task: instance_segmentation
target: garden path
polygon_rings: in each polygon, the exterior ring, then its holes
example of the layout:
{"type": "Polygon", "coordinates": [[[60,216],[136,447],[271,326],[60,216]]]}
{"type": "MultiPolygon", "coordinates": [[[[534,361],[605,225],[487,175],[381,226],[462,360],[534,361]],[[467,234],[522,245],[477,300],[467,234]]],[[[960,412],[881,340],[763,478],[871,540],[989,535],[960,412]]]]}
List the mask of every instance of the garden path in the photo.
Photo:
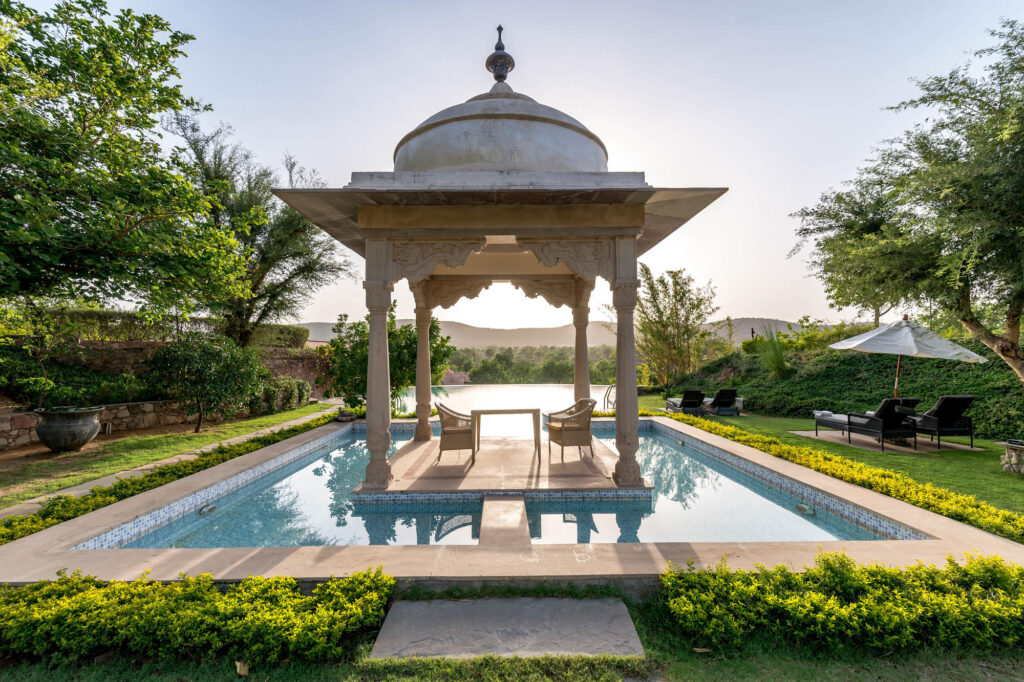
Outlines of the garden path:
{"type": "MultiPolygon", "coordinates": [[[[335,411],[340,403],[324,401],[330,406],[321,411],[229,438],[192,450],[126,470],[98,478],[26,501],[0,510],[0,519],[13,515],[23,515],[35,513],[47,499],[59,495],[81,496],[87,494],[93,487],[111,485],[119,479],[139,477],[158,466],[194,459],[203,453],[224,445],[230,445],[299,425],[313,419],[335,411]]],[[[138,432],[132,432],[135,436],[138,432]]]]}

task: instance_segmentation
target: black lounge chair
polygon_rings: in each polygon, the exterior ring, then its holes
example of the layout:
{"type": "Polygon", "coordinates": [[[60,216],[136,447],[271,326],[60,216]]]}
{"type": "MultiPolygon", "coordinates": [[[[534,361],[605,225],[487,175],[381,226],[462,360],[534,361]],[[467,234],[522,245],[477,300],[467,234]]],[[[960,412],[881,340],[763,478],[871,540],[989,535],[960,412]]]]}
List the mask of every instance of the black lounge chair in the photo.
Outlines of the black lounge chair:
{"type": "Polygon", "coordinates": [[[665,410],[670,413],[682,413],[696,416],[700,416],[703,412],[703,402],[706,394],[699,390],[684,390],[682,397],[668,398],[665,405],[665,410]]]}
{"type": "Polygon", "coordinates": [[[703,405],[704,412],[716,416],[738,416],[740,413],[739,408],[735,406],[737,390],[733,389],[720,389],[716,393],[713,399],[703,405]]]}
{"type": "Polygon", "coordinates": [[[941,437],[955,435],[970,435],[970,445],[973,449],[973,420],[964,414],[974,400],[974,396],[968,395],[947,395],[940,397],[933,407],[923,414],[910,417],[917,433],[927,434],[932,438],[937,438],[937,449],[941,449],[941,437]]]}
{"type": "Polygon", "coordinates": [[[849,413],[845,415],[815,416],[815,433],[817,437],[819,427],[836,429],[847,434],[848,442],[852,444],[852,433],[871,436],[878,440],[883,452],[885,439],[914,438],[914,450],[917,446],[916,431],[914,424],[910,419],[913,409],[920,400],[915,398],[889,398],[882,401],[873,414],[861,413],[849,413]]]}

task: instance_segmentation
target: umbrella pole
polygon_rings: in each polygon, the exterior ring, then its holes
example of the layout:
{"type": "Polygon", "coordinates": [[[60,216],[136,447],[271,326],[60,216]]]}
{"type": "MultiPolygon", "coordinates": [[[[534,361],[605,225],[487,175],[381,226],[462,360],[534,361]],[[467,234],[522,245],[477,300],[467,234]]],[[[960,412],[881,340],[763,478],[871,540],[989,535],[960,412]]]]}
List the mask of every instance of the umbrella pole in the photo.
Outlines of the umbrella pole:
{"type": "Polygon", "coordinates": [[[894,386],[894,398],[898,398],[898,389],[899,379],[901,364],[902,355],[898,355],[895,383],[894,386]]]}

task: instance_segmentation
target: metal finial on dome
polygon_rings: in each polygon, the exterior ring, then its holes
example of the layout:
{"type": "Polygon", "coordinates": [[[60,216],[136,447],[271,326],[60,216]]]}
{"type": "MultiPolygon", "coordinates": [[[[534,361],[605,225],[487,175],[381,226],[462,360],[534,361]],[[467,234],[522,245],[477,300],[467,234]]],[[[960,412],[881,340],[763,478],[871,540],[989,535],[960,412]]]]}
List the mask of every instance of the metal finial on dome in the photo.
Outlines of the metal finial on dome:
{"type": "Polygon", "coordinates": [[[497,28],[498,34],[498,40],[495,46],[495,51],[487,59],[485,63],[487,70],[493,74],[495,80],[499,82],[504,82],[509,72],[514,69],[515,63],[513,58],[504,49],[504,45],[501,39],[503,28],[500,24],[497,28]]]}

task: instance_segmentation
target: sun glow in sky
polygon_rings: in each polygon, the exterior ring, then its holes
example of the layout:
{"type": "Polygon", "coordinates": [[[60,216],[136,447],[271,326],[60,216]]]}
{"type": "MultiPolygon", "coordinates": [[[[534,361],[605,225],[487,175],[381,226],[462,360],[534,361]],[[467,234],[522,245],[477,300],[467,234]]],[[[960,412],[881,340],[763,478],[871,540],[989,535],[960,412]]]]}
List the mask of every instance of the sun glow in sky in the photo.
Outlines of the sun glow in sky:
{"type": "MultiPolygon", "coordinates": [[[[493,82],[483,65],[495,42],[495,25],[503,23],[505,47],[517,63],[507,82],[515,89],[576,118],[605,141],[612,171],[645,171],[650,185],[679,187],[728,186],[729,192],[642,258],[655,272],[683,267],[700,282],[713,281],[721,316],[850,318],[853,311],[831,311],[817,281],[809,277],[803,255],[788,258],[797,224],[790,214],[850,177],[878,143],[912,125],[919,115],[882,110],[916,93],[910,79],[945,72],[965,60],[967,52],[993,43],[984,30],[1021,13],[1020,0],[820,2],[698,2],[638,0],[553,2],[339,2],[236,0],[120,0],[114,4],[162,15],[177,29],[197,35],[181,68],[184,91],[214,106],[207,123],[228,122],[240,140],[267,163],[277,163],[287,150],[322,174],[330,186],[344,186],[352,171],[390,171],[397,140],[433,113],[488,90],[493,82]]],[[[493,327],[554,326],[571,322],[571,315],[499,283],[475,299],[436,313],[440,318],[493,327]]],[[[340,312],[360,317],[366,312],[360,283],[352,279],[318,291],[300,317],[302,321],[333,321],[340,312]]],[[[400,317],[412,317],[412,296],[402,282],[396,286],[400,317]]],[[[611,298],[606,284],[599,284],[593,299],[594,316],[611,298]]]]}

